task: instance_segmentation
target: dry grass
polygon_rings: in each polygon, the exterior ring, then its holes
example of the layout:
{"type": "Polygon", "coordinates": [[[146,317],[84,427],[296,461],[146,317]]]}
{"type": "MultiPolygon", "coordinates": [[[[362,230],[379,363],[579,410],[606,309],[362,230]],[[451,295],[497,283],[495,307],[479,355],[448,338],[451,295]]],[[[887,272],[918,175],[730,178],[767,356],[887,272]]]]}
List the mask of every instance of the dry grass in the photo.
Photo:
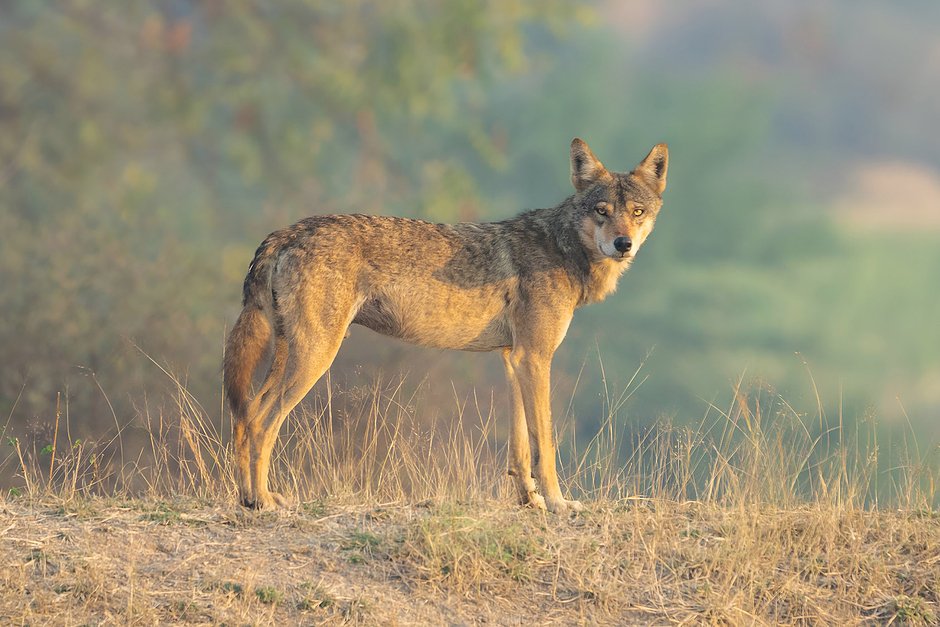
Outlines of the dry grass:
{"type": "Polygon", "coordinates": [[[608,403],[608,420],[589,443],[575,443],[570,411],[561,421],[562,450],[581,452],[562,457],[570,491],[591,502],[586,513],[562,518],[513,506],[492,399],[462,398],[431,427],[434,410],[422,406],[421,395],[399,383],[319,396],[285,427],[274,468],[275,487],[300,498],[291,511],[258,514],[236,507],[225,425],[217,428],[181,384],[171,413],[142,410],[135,428],[146,435],[145,451],[131,451],[127,428],[98,444],[70,439],[67,410],[58,412],[47,446],[10,437],[2,472],[16,474],[20,486],[0,499],[0,623],[191,623],[514,624],[520,622],[630,624],[934,624],[940,621],[940,517],[937,513],[936,465],[915,450],[888,472],[880,470],[878,446],[869,433],[849,433],[819,412],[806,417],[767,391],[735,392],[727,410],[712,409],[694,429],[661,428],[631,437],[620,414],[631,387],[608,403]]]}

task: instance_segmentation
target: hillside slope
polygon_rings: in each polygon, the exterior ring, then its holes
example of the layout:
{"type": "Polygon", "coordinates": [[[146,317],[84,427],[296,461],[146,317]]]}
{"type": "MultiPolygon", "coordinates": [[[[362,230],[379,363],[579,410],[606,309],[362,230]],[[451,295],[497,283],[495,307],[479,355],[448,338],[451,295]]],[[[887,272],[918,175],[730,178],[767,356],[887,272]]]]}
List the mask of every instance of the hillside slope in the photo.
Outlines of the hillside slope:
{"type": "Polygon", "coordinates": [[[308,503],[286,513],[256,514],[227,504],[183,501],[77,499],[67,502],[13,498],[0,502],[0,620],[5,624],[305,623],[396,624],[585,624],[753,623],[780,624],[935,623],[940,613],[940,518],[934,513],[863,511],[818,505],[787,511],[645,500],[593,503],[585,514],[565,519],[494,502],[393,504],[308,503]]]}

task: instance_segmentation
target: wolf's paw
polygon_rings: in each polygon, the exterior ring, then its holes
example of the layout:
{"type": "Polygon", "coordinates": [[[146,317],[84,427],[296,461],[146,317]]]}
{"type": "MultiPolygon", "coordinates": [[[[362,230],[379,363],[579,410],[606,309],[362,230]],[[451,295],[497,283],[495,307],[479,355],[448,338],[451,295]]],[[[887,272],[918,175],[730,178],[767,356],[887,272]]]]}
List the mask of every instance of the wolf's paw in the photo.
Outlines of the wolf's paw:
{"type": "Polygon", "coordinates": [[[255,499],[243,498],[242,502],[245,507],[261,511],[269,511],[281,508],[286,508],[290,507],[292,503],[290,499],[278,493],[265,491],[265,492],[258,494],[255,499]]]}
{"type": "Polygon", "coordinates": [[[293,504],[293,500],[279,493],[271,492],[267,494],[273,502],[275,507],[269,507],[269,509],[282,508],[290,508],[293,504]]]}
{"type": "Polygon", "coordinates": [[[535,492],[530,492],[527,497],[522,503],[525,507],[540,510],[547,510],[546,502],[543,496],[535,492]]]}
{"type": "Polygon", "coordinates": [[[581,512],[584,508],[580,501],[574,500],[568,500],[561,498],[556,499],[548,499],[546,503],[548,511],[557,514],[564,514],[568,512],[581,512]]]}

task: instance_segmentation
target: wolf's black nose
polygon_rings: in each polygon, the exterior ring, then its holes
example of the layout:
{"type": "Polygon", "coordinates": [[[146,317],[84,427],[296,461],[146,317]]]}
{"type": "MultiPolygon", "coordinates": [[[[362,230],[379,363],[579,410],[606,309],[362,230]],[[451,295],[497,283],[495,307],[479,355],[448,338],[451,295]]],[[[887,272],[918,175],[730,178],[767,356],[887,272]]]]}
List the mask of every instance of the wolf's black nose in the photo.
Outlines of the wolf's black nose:
{"type": "Polygon", "coordinates": [[[624,253],[630,251],[632,245],[632,241],[629,237],[625,236],[621,236],[616,238],[613,243],[615,248],[618,252],[624,253]]]}

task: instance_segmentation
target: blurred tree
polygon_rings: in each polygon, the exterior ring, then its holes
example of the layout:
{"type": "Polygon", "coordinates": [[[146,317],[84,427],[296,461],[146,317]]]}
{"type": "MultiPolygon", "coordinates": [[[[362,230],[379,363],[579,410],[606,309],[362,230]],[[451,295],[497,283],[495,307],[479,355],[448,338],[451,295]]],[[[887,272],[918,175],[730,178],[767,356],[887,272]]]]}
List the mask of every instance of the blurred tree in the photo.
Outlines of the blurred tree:
{"type": "MultiPolygon", "coordinates": [[[[179,0],[98,4],[80,0],[23,0],[0,3],[0,228],[5,235],[1,253],[0,401],[8,409],[27,381],[17,416],[38,414],[76,374],[94,372],[121,413],[131,407],[127,392],[158,389],[152,380],[144,384],[145,361],[128,349],[127,338],[189,377],[195,392],[216,395],[223,325],[232,315],[241,279],[254,247],[268,230],[310,213],[347,210],[394,212],[447,220],[480,215],[476,182],[458,165],[470,155],[492,167],[500,164],[500,149],[478,111],[485,85],[522,71],[528,62],[528,38],[534,33],[553,33],[576,11],[560,0],[351,1],[179,0]]],[[[112,421],[96,386],[71,384],[72,411],[78,420],[112,421]]]]}
{"type": "MultiPolygon", "coordinates": [[[[579,313],[555,364],[556,397],[565,400],[587,357],[576,408],[584,436],[594,432],[604,386],[616,391],[653,347],[644,382],[627,409],[632,424],[674,412],[678,421],[696,420],[744,369],[773,381],[789,401],[808,385],[797,351],[811,363],[822,393],[849,418],[869,403],[896,408],[896,391],[914,389],[908,411],[937,427],[938,372],[935,277],[939,254],[936,233],[851,235],[829,221],[825,209],[839,183],[837,169],[871,149],[936,163],[937,147],[927,132],[937,108],[924,105],[936,91],[932,56],[923,53],[937,9],[927,2],[901,9],[868,1],[846,13],[842,2],[807,14],[817,33],[800,25],[805,8],[780,1],[742,10],[738,3],[655,5],[633,14],[600,4],[606,25],[584,24],[588,10],[556,0],[469,1],[177,0],[108,4],[78,0],[11,0],[0,4],[0,307],[0,409],[7,411],[27,381],[14,421],[50,410],[57,390],[69,386],[74,420],[114,424],[97,385],[81,378],[92,371],[122,417],[159,394],[162,377],[128,346],[128,338],[184,376],[197,397],[216,407],[223,328],[236,314],[240,282],[257,243],[269,231],[305,215],[338,211],[383,212],[442,220],[502,218],[526,207],[550,206],[569,193],[567,145],[573,135],[582,135],[612,168],[629,168],[658,140],[671,143],[670,183],[657,232],[614,298],[579,313]],[[597,372],[592,348],[601,344],[607,379],[597,372]],[[786,32],[819,39],[787,44],[786,32]]],[[[433,375],[442,395],[502,381],[493,358],[414,349],[356,332],[338,356],[337,378],[358,378],[359,365],[433,375]]]]}

